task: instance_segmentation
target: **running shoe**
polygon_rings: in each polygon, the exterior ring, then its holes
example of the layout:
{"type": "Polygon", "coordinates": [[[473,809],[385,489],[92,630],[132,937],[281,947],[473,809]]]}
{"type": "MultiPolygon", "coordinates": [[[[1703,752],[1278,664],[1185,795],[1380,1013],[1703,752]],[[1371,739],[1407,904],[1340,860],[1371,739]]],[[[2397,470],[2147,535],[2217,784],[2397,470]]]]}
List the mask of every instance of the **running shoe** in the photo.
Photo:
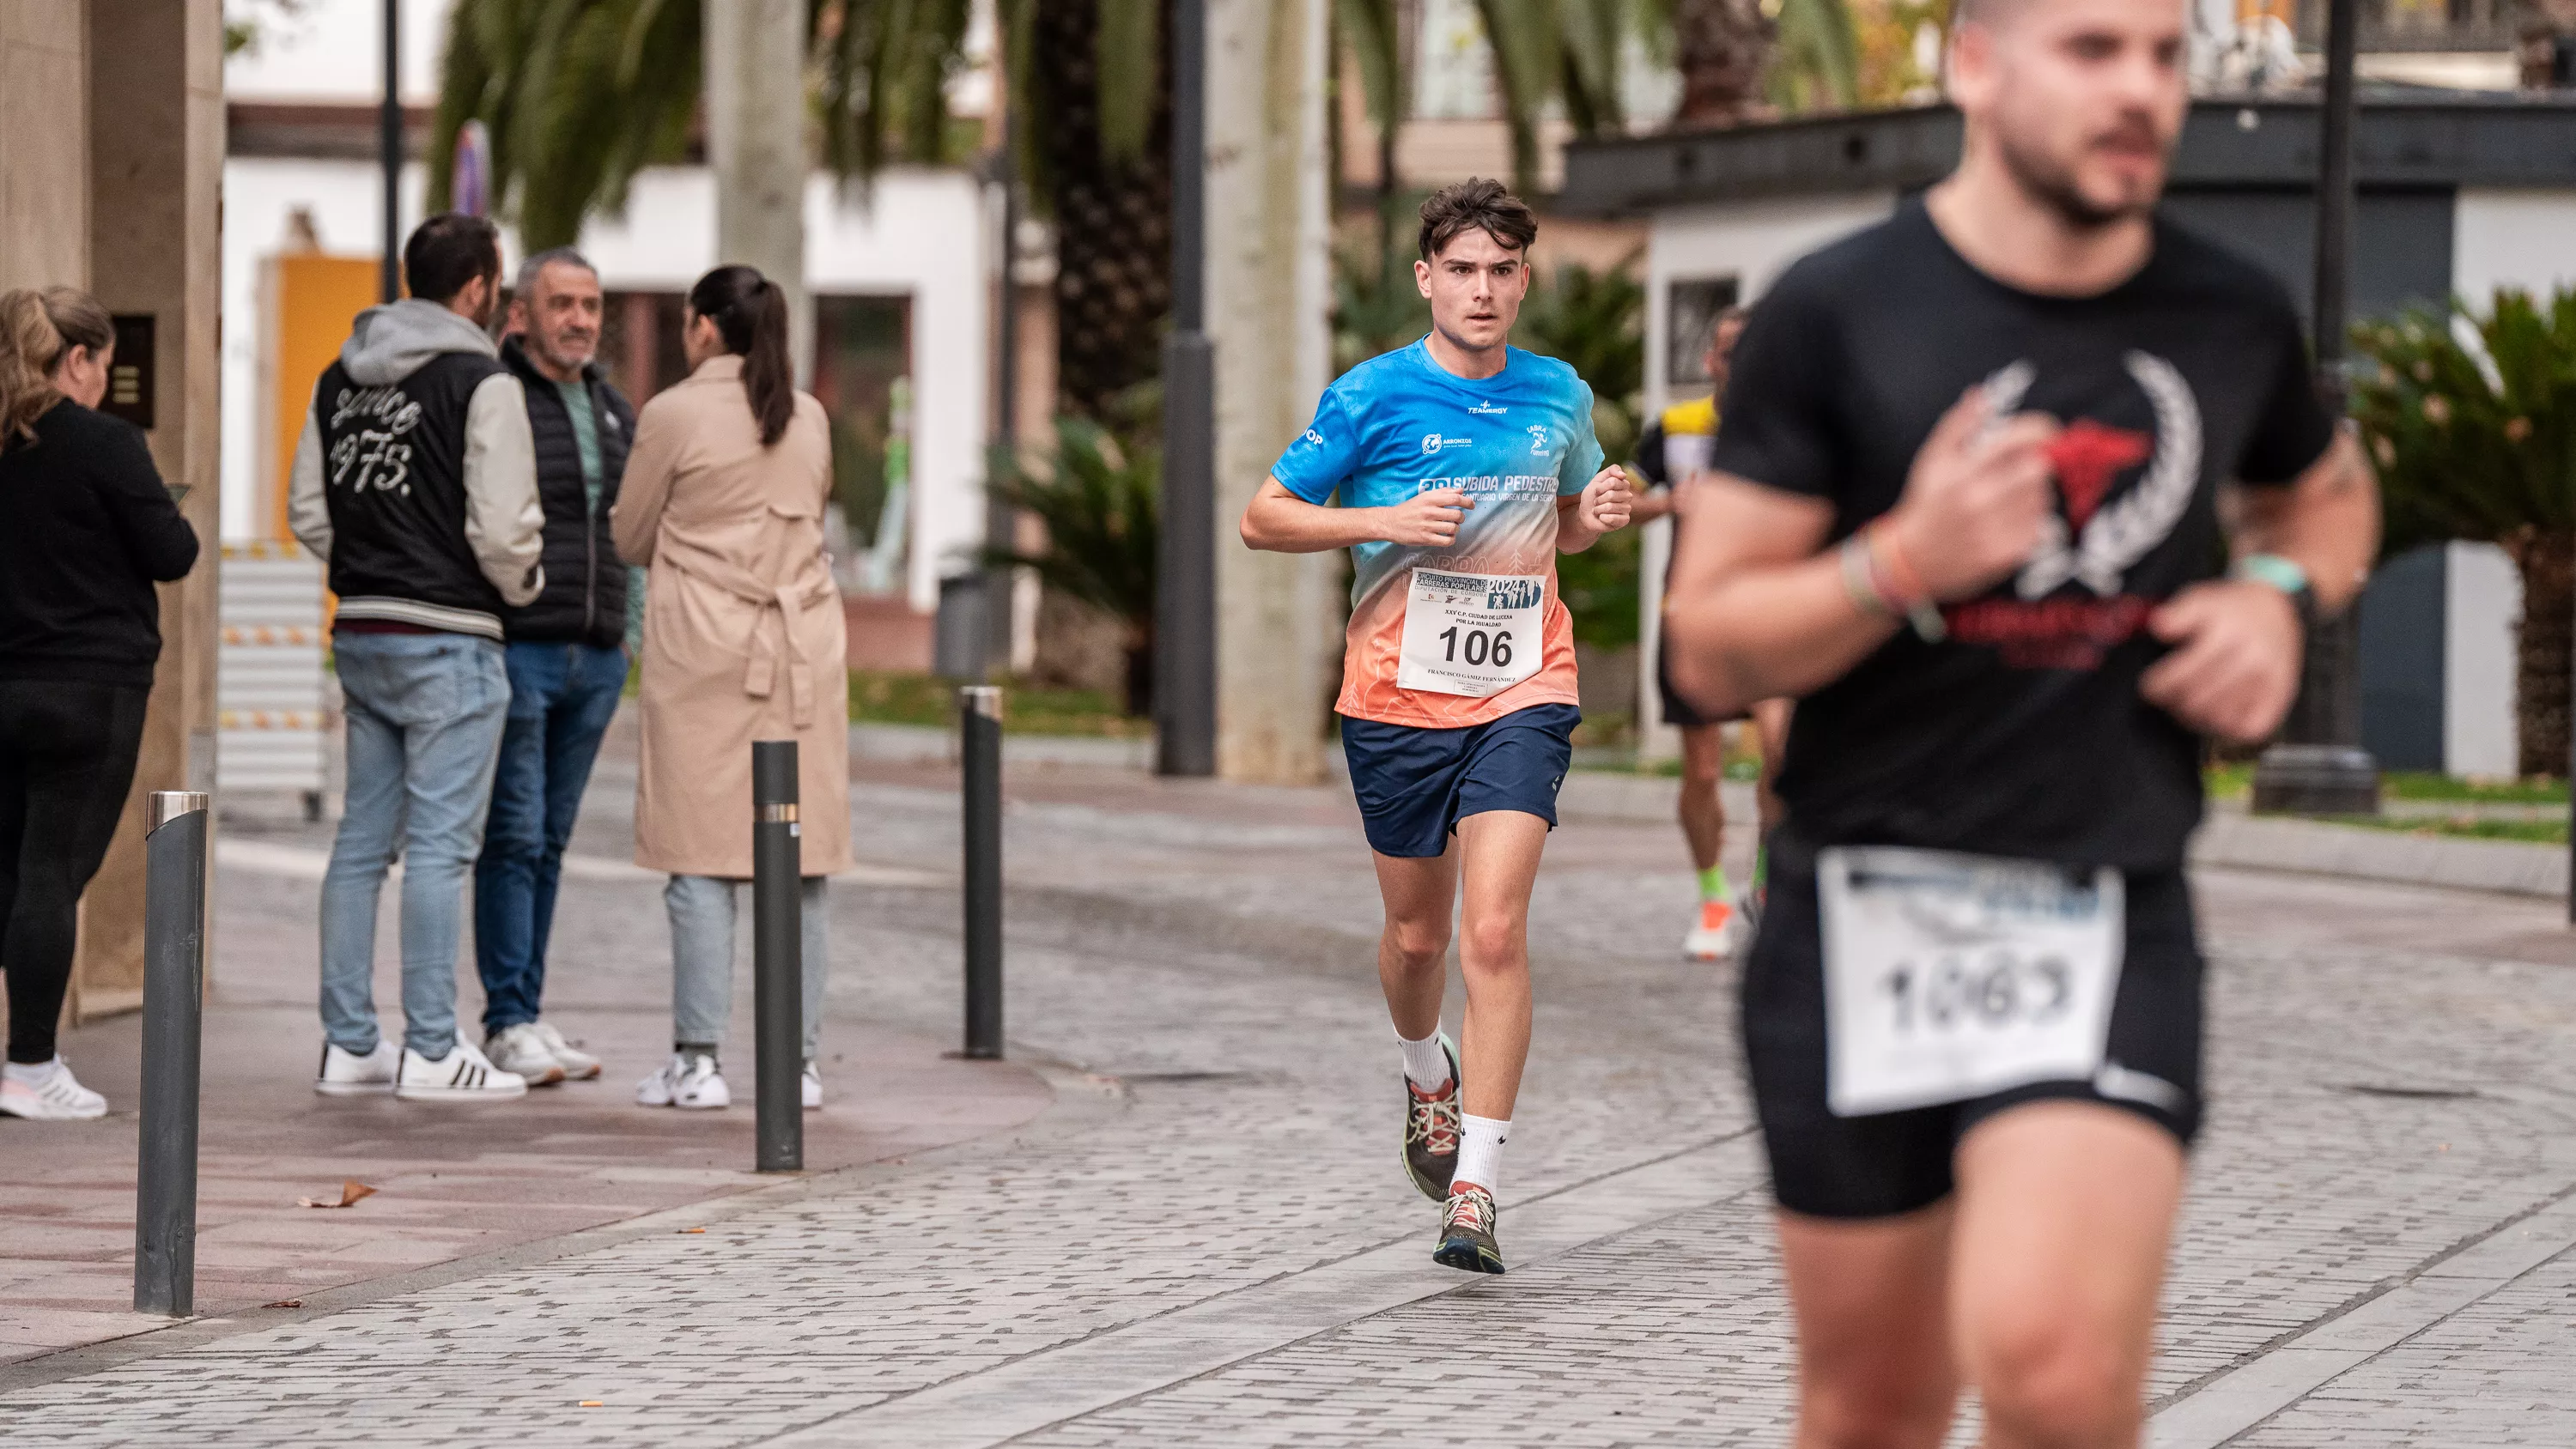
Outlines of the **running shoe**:
{"type": "Polygon", "coordinates": [[[803,1064],[801,1075],[801,1105],[804,1110],[819,1110],[823,1104],[823,1087],[818,1065],[813,1059],[807,1059],[803,1064]]]}
{"type": "Polygon", "coordinates": [[[1740,933],[1740,912],[1726,900],[1713,898],[1702,900],[1693,928],[1686,934],[1684,945],[1685,959],[1698,962],[1715,962],[1725,960],[1734,953],[1740,933]]]}
{"type": "Polygon", "coordinates": [[[0,1079],[0,1113],[32,1120],[93,1120],[104,1116],[109,1108],[105,1097],[79,1083],[64,1060],[58,1054],[47,1063],[30,1065],[10,1064],[0,1079]]]}
{"type": "Polygon", "coordinates": [[[531,1024],[551,1054],[563,1068],[568,1079],[575,1080],[595,1079],[602,1074],[603,1064],[599,1058],[580,1049],[578,1045],[567,1040],[559,1030],[549,1022],[541,1019],[531,1024]]]}
{"type": "Polygon", "coordinates": [[[1422,1195],[1438,1203],[1447,1198],[1460,1144],[1462,1103],[1460,1066],[1456,1049],[1444,1032],[1439,1039],[1449,1064],[1449,1081],[1441,1088],[1426,1092],[1406,1078],[1407,1112],[1402,1156],[1407,1173],[1422,1195]]]}
{"type": "Polygon", "coordinates": [[[1749,947],[1757,936],[1767,901],[1767,884],[1756,884],[1739,897],[1735,914],[1739,931],[1737,945],[1749,947]]]}
{"type": "Polygon", "coordinates": [[[1496,1238],[1497,1210],[1492,1195],[1478,1184],[1462,1183],[1454,1185],[1446,1200],[1440,1238],[1434,1254],[1435,1262],[1464,1271],[1500,1275],[1506,1271],[1496,1238]]]}

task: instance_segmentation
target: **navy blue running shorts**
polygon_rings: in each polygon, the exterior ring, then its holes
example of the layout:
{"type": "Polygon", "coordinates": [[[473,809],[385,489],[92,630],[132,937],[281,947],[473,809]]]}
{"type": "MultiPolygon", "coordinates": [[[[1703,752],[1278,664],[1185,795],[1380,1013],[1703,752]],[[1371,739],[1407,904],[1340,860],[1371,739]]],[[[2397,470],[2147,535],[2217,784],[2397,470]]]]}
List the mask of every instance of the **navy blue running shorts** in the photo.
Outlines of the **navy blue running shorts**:
{"type": "Polygon", "coordinates": [[[1767,899],[1740,988],[1746,1059],[1778,1203],[1793,1214],[1836,1219],[1862,1219],[1906,1214],[1939,1202],[1953,1191],[1952,1159],[1961,1140],[1978,1124],[2022,1103],[2045,1100],[2089,1101],[2133,1113],[2165,1130],[2187,1149],[2202,1117],[2203,973],[2189,888],[2181,869],[2127,873],[2125,881],[2126,942],[2102,1073],[2092,1080],[2040,1082],[1961,1102],[1861,1116],[1837,1117],[1827,1104],[1826,1012],[1815,848],[1784,826],[1769,842],[1767,899]]]}
{"type": "Polygon", "coordinates": [[[1340,728],[1345,757],[1371,849],[1389,857],[1426,858],[1441,856],[1459,818],[1491,810],[1523,811],[1556,825],[1556,798],[1571,760],[1571,733],[1582,717],[1573,705],[1553,703],[1529,706],[1481,724],[1457,728],[1427,728],[1345,717],[1340,728]]]}

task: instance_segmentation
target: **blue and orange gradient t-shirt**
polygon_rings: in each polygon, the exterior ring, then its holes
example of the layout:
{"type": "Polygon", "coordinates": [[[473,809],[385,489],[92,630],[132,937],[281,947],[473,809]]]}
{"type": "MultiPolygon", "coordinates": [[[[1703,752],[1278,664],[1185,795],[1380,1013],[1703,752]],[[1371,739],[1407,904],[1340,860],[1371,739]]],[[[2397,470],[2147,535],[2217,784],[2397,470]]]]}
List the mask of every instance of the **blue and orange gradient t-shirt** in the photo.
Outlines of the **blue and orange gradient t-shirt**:
{"type": "MultiPolygon", "coordinates": [[[[1353,546],[1354,577],[1343,686],[1335,709],[1344,716],[1428,728],[1466,728],[1536,704],[1579,703],[1570,618],[1559,596],[1555,565],[1561,498],[1579,494],[1604,462],[1592,423],[1593,392],[1566,363],[1511,347],[1503,371],[1477,381],[1459,378],[1436,363],[1425,340],[1357,365],[1325,390],[1311,425],[1275,463],[1271,476],[1304,502],[1352,507],[1390,507],[1431,489],[1454,488],[1473,500],[1451,545],[1438,549],[1376,541],[1353,546]],[[1408,603],[1425,589],[1453,586],[1509,590],[1513,579],[1541,585],[1541,660],[1535,672],[1490,694],[1459,693],[1400,685],[1408,603]]],[[[1440,647],[1419,636],[1416,649],[1459,646],[1446,634],[1440,647]]]]}

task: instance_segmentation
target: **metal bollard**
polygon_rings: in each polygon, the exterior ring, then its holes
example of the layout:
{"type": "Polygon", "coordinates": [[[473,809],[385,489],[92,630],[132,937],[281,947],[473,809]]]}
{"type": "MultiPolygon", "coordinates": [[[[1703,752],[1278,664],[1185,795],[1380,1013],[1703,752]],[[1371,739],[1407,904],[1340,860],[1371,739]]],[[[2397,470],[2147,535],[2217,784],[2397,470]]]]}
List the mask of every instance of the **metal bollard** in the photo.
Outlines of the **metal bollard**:
{"type": "Polygon", "coordinates": [[[194,1242],[196,1227],[202,994],[204,969],[209,796],[203,792],[162,792],[149,795],[146,852],[145,987],[133,1308],[137,1311],[185,1318],[193,1312],[194,1242]]]}
{"type": "Polygon", "coordinates": [[[959,690],[964,840],[965,1039],[963,1056],[972,1059],[1000,1059],[1003,1053],[1001,762],[1001,688],[970,685],[959,690]]]}
{"type": "Polygon", "coordinates": [[[752,765],[754,802],[754,935],[757,1170],[767,1173],[802,1170],[802,996],[801,855],[797,742],[755,741],[752,765]]]}

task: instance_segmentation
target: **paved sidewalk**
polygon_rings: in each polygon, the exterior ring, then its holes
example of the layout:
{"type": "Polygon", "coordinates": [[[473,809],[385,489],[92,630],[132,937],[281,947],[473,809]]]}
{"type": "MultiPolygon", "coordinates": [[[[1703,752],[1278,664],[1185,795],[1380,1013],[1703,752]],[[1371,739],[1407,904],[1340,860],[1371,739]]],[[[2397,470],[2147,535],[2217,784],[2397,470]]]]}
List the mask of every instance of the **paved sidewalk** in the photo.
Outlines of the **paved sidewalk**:
{"type": "MultiPolygon", "coordinates": [[[[646,1111],[632,1103],[633,1084],[669,1053],[669,950],[657,876],[631,866],[631,767],[609,761],[594,790],[559,911],[548,1015],[607,1061],[602,1079],[534,1090],[522,1101],[460,1107],[316,1096],[309,1085],[321,1043],[315,1014],[317,899],[328,829],[266,830],[227,821],[217,848],[213,976],[205,1032],[197,1306],[206,1315],[288,1313],[262,1306],[410,1273],[773,1183],[754,1172],[748,939],[738,952],[735,1031],[725,1058],[737,1105],[727,1112],[646,1111]],[[351,1178],[378,1190],[347,1210],[302,1209],[299,1198],[335,1200],[351,1178]]],[[[68,1035],[62,1050],[112,1105],[106,1123],[0,1123],[0,1364],[163,1327],[168,1320],[131,1313],[140,1018],[126,1015],[68,1035]]],[[[823,1053],[829,1102],[805,1117],[807,1167],[814,1173],[892,1159],[1024,1123],[1048,1108],[1052,1095],[1036,1074],[1016,1065],[946,1059],[954,1034],[889,1027],[851,1008],[848,973],[866,970],[864,937],[850,913],[858,891],[895,888],[953,901],[953,886],[938,871],[880,863],[833,888],[842,975],[828,1011],[823,1053]]],[[[388,1034],[400,1034],[395,897],[388,886],[380,926],[377,1001],[388,1034]]],[[[460,964],[459,1030],[478,1041],[481,1000],[470,958],[460,964]]]]}
{"type": "MultiPolygon", "coordinates": [[[[1463,1437],[1497,1445],[1779,1444],[1790,1408],[1787,1330],[1733,1035],[1732,978],[1676,959],[1692,891],[1669,827],[1577,821],[1553,837],[1533,925],[1539,1035],[1503,1187],[1508,1277],[1468,1280],[1428,1264],[1432,1214],[1396,1168],[1395,1070],[1370,956],[1379,913],[1353,813],[1335,791],[1242,791],[1036,767],[1015,774],[1008,832],[1013,1049],[1058,1060],[1056,1106],[1028,1127],[810,1185],[792,1199],[740,1201],[695,1236],[653,1226],[275,1323],[215,1324],[0,1370],[0,1422],[24,1444],[535,1443],[640,1445],[1352,1445],[1463,1437]]],[[[2218,870],[2200,877],[2211,953],[2214,1105],[2177,1254],[2155,1390],[2160,1445],[2576,1444],[2576,944],[2547,902],[2218,870]]],[[[835,986],[840,1016],[936,1040],[956,1019],[956,900],[935,886],[840,891],[852,969],[835,986]]],[[[958,806],[939,767],[869,766],[852,808],[877,860],[918,867],[954,859],[958,806]]]]}

